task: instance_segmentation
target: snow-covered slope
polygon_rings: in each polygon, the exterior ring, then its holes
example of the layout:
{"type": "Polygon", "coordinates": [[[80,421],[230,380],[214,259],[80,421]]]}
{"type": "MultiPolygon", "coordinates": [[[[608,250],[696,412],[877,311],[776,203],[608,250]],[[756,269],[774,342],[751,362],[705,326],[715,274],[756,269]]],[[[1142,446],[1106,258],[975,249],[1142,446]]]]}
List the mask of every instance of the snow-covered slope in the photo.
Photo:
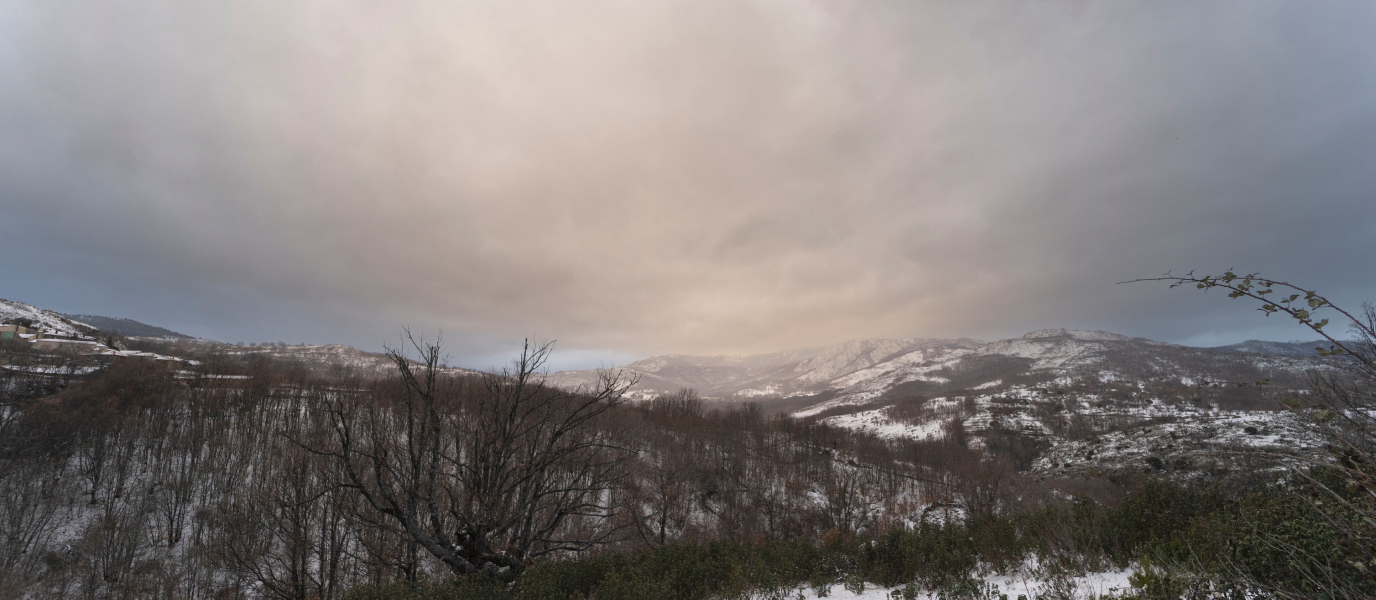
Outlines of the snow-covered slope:
{"type": "MultiPolygon", "coordinates": [[[[624,367],[641,377],[641,397],[692,387],[708,398],[762,401],[770,408],[887,438],[942,440],[959,430],[973,446],[1011,452],[1021,468],[1051,475],[1087,474],[1109,470],[1162,471],[1186,477],[1238,468],[1238,455],[1312,451],[1320,444],[1293,424],[1272,396],[1299,393],[1308,370],[1333,368],[1333,360],[1297,354],[1289,343],[1274,348],[1260,344],[1214,349],[1188,347],[1100,331],[1049,329],[991,343],[972,340],[860,340],[813,350],[748,357],[659,356],[624,367]],[[1267,389],[1212,386],[1211,382],[1253,382],[1269,380],[1267,389]]],[[[591,381],[592,372],[555,374],[556,385],[591,381]]]]}
{"type": "MultiPolygon", "coordinates": [[[[706,397],[734,400],[762,400],[816,395],[814,406],[790,407],[803,417],[840,406],[866,404],[880,398],[1006,385],[1069,376],[1092,376],[1106,380],[1181,381],[1221,380],[1244,381],[1298,374],[1323,363],[1313,356],[1295,356],[1287,344],[1286,352],[1269,355],[1187,347],[1100,331],[1052,329],[1031,332],[1021,337],[990,342],[965,339],[857,340],[816,349],[743,357],[658,356],[627,365],[622,369],[641,378],[636,391],[645,397],[691,387],[706,397]]],[[[552,383],[569,387],[595,382],[595,371],[571,371],[552,374],[552,383]]]]}
{"type": "Polygon", "coordinates": [[[1288,455],[1318,453],[1323,443],[1283,409],[1277,399],[1303,394],[1308,370],[1333,368],[1334,360],[1280,353],[1268,355],[1186,347],[1102,332],[1045,330],[919,360],[903,355],[830,382],[835,387],[830,398],[793,414],[889,438],[944,439],[953,431],[962,431],[972,445],[1012,459],[1020,468],[1052,476],[1096,475],[1114,472],[1156,472],[1184,478],[1254,473],[1284,465],[1288,455]],[[1266,386],[1213,386],[1211,382],[1255,383],[1266,379],[1266,386]]]}
{"type": "Polygon", "coordinates": [[[72,320],[58,313],[38,308],[28,304],[14,301],[0,299],[0,323],[27,323],[29,327],[53,334],[75,336],[91,334],[96,328],[88,324],[72,320]]]}
{"type": "MultiPolygon", "coordinates": [[[[932,351],[937,348],[979,345],[976,340],[886,339],[860,339],[818,348],[742,357],[736,356],[703,357],[679,355],[656,356],[621,367],[625,372],[640,377],[635,392],[647,396],[691,388],[708,397],[738,399],[776,398],[819,393],[834,388],[833,381],[897,357],[932,351]]],[[[551,383],[569,388],[595,383],[596,371],[563,371],[550,375],[551,383]]]]}
{"type": "Polygon", "coordinates": [[[928,348],[911,351],[826,382],[831,394],[828,400],[798,413],[803,417],[840,406],[863,404],[885,397],[1007,386],[1016,381],[1033,382],[1063,377],[1091,377],[1108,381],[1171,382],[1182,385],[1204,380],[1245,382],[1294,376],[1325,364],[1316,357],[1252,355],[1181,346],[1104,332],[1053,329],[1030,332],[1022,337],[979,344],[930,344],[928,348]]]}
{"type": "MultiPolygon", "coordinates": [[[[52,335],[86,338],[97,344],[96,353],[105,355],[146,356],[161,358],[200,356],[209,353],[230,356],[266,356],[277,360],[296,361],[312,369],[328,373],[343,367],[363,375],[383,375],[393,373],[396,366],[384,355],[365,351],[351,346],[336,344],[298,344],[272,343],[243,346],[190,337],[162,328],[125,319],[91,318],[96,323],[87,323],[79,320],[80,315],[67,316],[19,302],[0,300],[0,323],[19,323],[52,335]],[[103,342],[92,337],[97,329],[126,336],[154,346],[158,353],[128,351],[104,347],[103,342]]],[[[459,368],[445,367],[446,372],[471,374],[477,372],[459,368]]]]}

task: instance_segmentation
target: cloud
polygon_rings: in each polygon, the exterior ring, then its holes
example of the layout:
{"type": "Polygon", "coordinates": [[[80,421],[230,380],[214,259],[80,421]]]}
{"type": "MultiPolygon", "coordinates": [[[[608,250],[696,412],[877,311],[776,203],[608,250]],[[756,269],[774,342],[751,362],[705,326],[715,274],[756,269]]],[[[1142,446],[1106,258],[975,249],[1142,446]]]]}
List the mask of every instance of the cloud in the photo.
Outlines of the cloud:
{"type": "Polygon", "coordinates": [[[1168,340],[1269,332],[1235,306],[1113,282],[1171,269],[1257,268],[1360,299],[1373,291],[1372,159],[1376,157],[1376,50],[1368,40],[1376,15],[1361,2],[1301,9],[1282,3],[1047,3],[977,7],[968,3],[715,1],[467,2],[46,2],[12,2],[0,19],[0,200],[9,219],[0,249],[25,261],[7,268],[46,301],[56,290],[85,289],[81,310],[98,313],[104,296],[152,321],[210,319],[215,336],[271,339],[275,332],[353,342],[407,325],[447,330],[473,357],[525,334],[560,339],[567,346],[635,352],[760,352],[868,336],[1009,335],[1040,326],[1095,326],[1168,340]]]}

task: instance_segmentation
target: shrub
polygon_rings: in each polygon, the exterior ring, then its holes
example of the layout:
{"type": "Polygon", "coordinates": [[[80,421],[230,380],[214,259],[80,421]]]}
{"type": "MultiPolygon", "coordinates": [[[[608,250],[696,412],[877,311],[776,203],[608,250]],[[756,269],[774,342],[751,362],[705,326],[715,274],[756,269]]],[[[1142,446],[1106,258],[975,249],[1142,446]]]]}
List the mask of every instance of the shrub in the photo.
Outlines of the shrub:
{"type": "Polygon", "coordinates": [[[1167,543],[1157,542],[1149,545],[1142,553],[1181,571],[1210,579],[1219,590],[1238,592],[1265,592],[1306,597],[1371,597],[1376,594],[1376,581],[1371,570],[1362,562],[1370,559],[1362,547],[1364,540],[1353,539],[1348,533],[1355,530],[1335,521],[1299,489],[1272,488],[1253,493],[1226,507],[1197,520],[1187,536],[1167,543]]]}
{"type": "Polygon", "coordinates": [[[892,531],[877,540],[863,546],[866,571],[869,580],[885,586],[898,585],[917,580],[929,588],[937,589],[967,577],[978,567],[979,557],[969,529],[961,524],[921,525],[914,529],[900,529],[892,531]]]}
{"type": "Polygon", "coordinates": [[[1183,551],[1181,535],[1190,528],[1193,520],[1216,511],[1225,504],[1223,495],[1214,490],[1187,487],[1167,481],[1147,480],[1143,485],[1125,498],[1121,505],[1105,513],[1102,546],[1120,565],[1126,565],[1136,558],[1139,550],[1144,544],[1153,543],[1156,550],[1171,546],[1173,552],[1183,551]]]}

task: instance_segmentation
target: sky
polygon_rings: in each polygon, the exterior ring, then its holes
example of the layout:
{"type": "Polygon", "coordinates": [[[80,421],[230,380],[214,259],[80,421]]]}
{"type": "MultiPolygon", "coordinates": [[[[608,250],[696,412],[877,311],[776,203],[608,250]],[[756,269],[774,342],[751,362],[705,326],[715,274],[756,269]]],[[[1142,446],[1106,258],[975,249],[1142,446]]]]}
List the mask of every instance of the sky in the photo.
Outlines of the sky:
{"type": "Polygon", "coordinates": [[[444,336],[454,364],[479,367],[502,362],[524,338],[557,341],[555,368],[617,364],[653,354],[742,354],[800,348],[868,337],[1012,337],[1040,328],[1097,329],[1193,345],[1314,336],[1221,295],[1120,281],[1175,272],[1257,271],[1314,288],[1352,307],[1376,294],[1376,3],[1235,1],[1039,2],[769,0],[395,1],[11,0],[0,5],[0,297],[66,312],[130,318],[218,341],[344,343],[377,350],[404,329],[444,336]]]}

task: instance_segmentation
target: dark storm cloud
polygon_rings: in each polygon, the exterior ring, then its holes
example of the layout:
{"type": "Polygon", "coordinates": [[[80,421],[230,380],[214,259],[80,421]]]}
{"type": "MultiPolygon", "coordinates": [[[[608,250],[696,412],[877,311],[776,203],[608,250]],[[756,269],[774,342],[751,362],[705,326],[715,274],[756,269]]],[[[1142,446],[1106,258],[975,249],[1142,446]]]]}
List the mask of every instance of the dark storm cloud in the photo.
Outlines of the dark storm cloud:
{"type": "Polygon", "coordinates": [[[1253,335],[1295,336],[1221,300],[1114,282],[1173,269],[1258,268],[1358,300],[1373,295],[1376,162],[1376,15],[1368,4],[1221,3],[601,2],[228,3],[135,1],[97,2],[15,2],[0,10],[0,248],[6,296],[73,311],[118,313],[222,339],[340,340],[371,346],[403,324],[447,331],[466,357],[486,357],[507,340],[533,334],[577,348],[648,352],[729,352],[777,349],[869,336],[1010,335],[1043,326],[1095,327],[1162,339],[1209,342],[1253,335]]]}

